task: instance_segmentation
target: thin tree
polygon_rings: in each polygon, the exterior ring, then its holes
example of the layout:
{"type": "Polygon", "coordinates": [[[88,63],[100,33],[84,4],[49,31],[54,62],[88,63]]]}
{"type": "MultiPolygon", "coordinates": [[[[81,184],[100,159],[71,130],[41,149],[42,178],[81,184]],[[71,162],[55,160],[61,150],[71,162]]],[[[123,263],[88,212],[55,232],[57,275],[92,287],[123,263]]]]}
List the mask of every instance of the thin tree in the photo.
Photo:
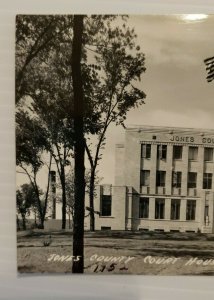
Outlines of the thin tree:
{"type": "Polygon", "coordinates": [[[37,199],[34,188],[33,187],[31,184],[24,184],[16,191],[16,195],[17,213],[19,215],[21,215],[22,221],[22,229],[25,230],[26,230],[26,217],[30,215],[31,209],[35,207],[37,199]]]}
{"type": "MultiPolygon", "coordinates": [[[[18,167],[27,175],[30,182],[34,190],[36,198],[38,212],[38,216],[40,221],[40,228],[43,229],[44,227],[44,222],[47,210],[48,196],[49,192],[50,180],[50,174],[52,158],[50,154],[48,163],[42,159],[42,156],[46,147],[46,141],[45,132],[38,122],[33,118],[31,118],[27,112],[19,111],[16,115],[16,162],[18,167]],[[46,165],[48,169],[47,179],[47,183],[46,192],[42,198],[40,190],[38,183],[38,173],[41,168],[46,165]]],[[[22,171],[18,171],[19,173],[22,171]]]]}
{"type": "Polygon", "coordinates": [[[134,29],[130,29],[126,24],[126,20],[122,16],[123,24],[114,26],[114,22],[110,22],[106,17],[102,20],[102,26],[97,33],[92,37],[90,43],[96,46],[90,48],[87,47],[88,51],[94,53],[94,63],[88,66],[91,70],[91,77],[96,77],[96,82],[91,100],[91,104],[97,117],[96,122],[97,132],[92,132],[97,138],[96,144],[92,143],[89,134],[86,143],[86,151],[91,166],[90,189],[90,230],[95,231],[94,202],[95,176],[97,167],[102,156],[102,150],[105,146],[106,134],[109,127],[112,124],[125,126],[126,117],[129,110],[143,104],[146,96],[142,89],[138,87],[141,76],[145,71],[145,57],[136,43],[136,36],[134,29]]]}
{"type": "Polygon", "coordinates": [[[73,262],[72,271],[74,273],[84,273],[84,218],[85,196],[85,175],[84,154],[85,150],[84,129],[83,125],[84,109],[83,87],[81,67],[82,49],[83,27],[83,23],[84,15],[74,15],[73,33],[72,54],[71,60],[72,72],[73,90],[74,112],[74,161],[75,165],[74,169],[75,183],[74,195],[75,199],[74,208],[74,217],[73,240],[73,256],[78,256],[80,259],[73,262]]]}

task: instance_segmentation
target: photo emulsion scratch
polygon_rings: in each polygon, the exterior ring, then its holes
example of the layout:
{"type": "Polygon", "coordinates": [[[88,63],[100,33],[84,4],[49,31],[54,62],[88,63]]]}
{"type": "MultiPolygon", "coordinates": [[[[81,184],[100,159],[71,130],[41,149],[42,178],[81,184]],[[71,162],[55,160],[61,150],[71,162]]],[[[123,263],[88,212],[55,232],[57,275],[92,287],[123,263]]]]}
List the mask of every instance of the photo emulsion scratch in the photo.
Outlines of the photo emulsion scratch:
{"type": "Polygon", "coordinates": [[[17,232],[17,271],[23,273],[139,274],[146,275],[214,275],[214,122],[213,118],[214,70],[213,30],[214,16],[202,14],[182,15],[16,15],[16,155],[17,171],[16,210],[17,232]]]}

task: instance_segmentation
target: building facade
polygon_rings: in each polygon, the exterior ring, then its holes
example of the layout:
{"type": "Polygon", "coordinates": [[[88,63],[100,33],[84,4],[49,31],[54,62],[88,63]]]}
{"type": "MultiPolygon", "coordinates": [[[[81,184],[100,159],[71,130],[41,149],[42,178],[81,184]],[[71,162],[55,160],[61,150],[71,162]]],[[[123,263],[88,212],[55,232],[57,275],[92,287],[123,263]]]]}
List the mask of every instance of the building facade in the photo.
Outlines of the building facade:
{"type": "MultiPolygon", "coordinates": [[[[95,201],[95,210],[100,212],[100,215],[97,214],[95,219],[96,229],[160,231],[173,232],[205,232],[210,233],[214,232],[214,160],[213,156],[214,148],[214,130],[195,129],[184,128],[143,126],[125,129],[125,143],[116,145],[115,166],[115,186],[98,186],[96,190],[95,201]]],[[[86,230],[90,223],[86,221],[86,230]]]]}

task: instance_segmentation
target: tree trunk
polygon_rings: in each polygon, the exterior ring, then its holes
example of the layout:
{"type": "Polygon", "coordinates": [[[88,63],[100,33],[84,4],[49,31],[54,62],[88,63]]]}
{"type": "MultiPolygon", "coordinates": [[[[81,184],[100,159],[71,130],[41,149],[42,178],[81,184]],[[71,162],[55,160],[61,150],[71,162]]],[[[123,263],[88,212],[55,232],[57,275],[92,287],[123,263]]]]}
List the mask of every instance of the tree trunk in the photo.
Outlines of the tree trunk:
{"type": "Polygon", "coordinates": [[[81,71],[82,38],[83,32],[83,15],[75,15],[74,18],[73,33],[72,56],[72,74],[73,86],[74,108],[74,161],[75,165],[74,170],[74,194],[75,196],[74,211],[73,244],[73,256],[78,257],[73,263],[72,270],[73,273],[84,273],[84,221],[85,199],[85,174],[84,157],[85,145],[83,127],[84,104],[83,95],[83,91],[81,71]]]}
{"type": "Polygon", "coordinates": [[[65,177],[65,172],[64,165],[61,170],[61,177],[62,193],[62,229],[66,229],[66,194],[65,177]]]}
{"type": "Polygon", "coordinates": [[[90,231],[95,231],[95,224],[94,207],[94,196],[95,180],[95,170],[93,169],[91,169],[90,184],[89,191],[89,195],[90,211],[90,231]]]}
{"type": "Polygon", "coordinates": [[[26,222],[25,215],[24,214],[20,215],[22,216],[22,226],[23,228],[21,229],[26,230],[26,222]]]}
{"type": "Polygon", "coordinates": [[[69,227],[69,229],[71,229],[71,215],[69,211],[68,215],[69,227]]]}
{"type": "Polygon", "coordinates": [[[20,227],[19,218],[17,214],[17,231],[21,230],[20,229],[20,227]]]}

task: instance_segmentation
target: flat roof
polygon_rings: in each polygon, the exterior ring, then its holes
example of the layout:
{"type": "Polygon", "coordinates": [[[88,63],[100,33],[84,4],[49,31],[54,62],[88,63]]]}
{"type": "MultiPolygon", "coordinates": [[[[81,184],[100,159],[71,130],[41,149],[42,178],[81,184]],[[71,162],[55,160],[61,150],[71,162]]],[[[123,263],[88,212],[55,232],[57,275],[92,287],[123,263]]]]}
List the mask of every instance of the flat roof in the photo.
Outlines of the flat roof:
{"type": "Polygon", "coordinates": [[[196,128],[177,127],[161,126],[140,125],[129,125],[126,127],[126,131],[136,131],[140,132],[142,131],[150,133],[157,133],[182,134],[197,134],[202,136],[205,135],[214,135],[214,129],[196,128]]]}

